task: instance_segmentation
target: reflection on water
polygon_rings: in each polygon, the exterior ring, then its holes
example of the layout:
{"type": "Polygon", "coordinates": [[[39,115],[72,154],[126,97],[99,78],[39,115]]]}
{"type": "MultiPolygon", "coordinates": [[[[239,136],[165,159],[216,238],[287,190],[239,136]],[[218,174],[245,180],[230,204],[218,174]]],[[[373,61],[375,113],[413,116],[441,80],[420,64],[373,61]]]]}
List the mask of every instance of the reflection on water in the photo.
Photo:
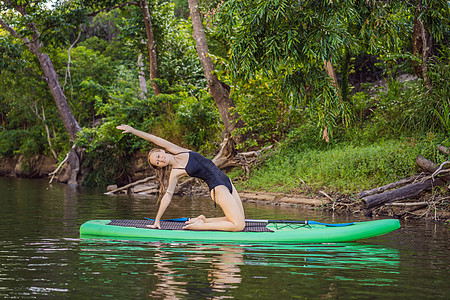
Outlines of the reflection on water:
{"type": "Polygon", "coordinates": [[[206,295],[218,299],[233,298],[247,290],[247,286],[261,284],[259,290],[266,294],[273,294],[274,283],[284,286],[294,285],[307,289],[311,279],[323,278],[324,274],[334,285],[334,289],[339,285],[335,282],[353,281],[359,285],[376,286],[380,287],[394,286],[398,283],[392,276],[399,273],[399,254],[398,250],[382,246],[358,244],[358,243],[322,245],[256,244],[243,245],[223,244],[165,243],[95,240],[82,240],[80,244],[80,263],[90,270],[100,266],[108,271],[119,264],[133,268],[139,265],[144,266],[145,277],[141,280],[147,280],[146,284],[153,286],[149,295],[152,299],[158,297],[173,299],[187,295],[200,297],[206,295]],[[354,277],[358,271],[364,273],[364,277],[354,277]],[[234,293],[239,288],[239,292],[234,293]]]}
{"type": "MultiPolygon", "coordinates": [[[[403,223],[401,229],[390,234],[356,243],[296,245],[292,244],[164,243],[141,241],[125,241],[79,238],[79,226],[89,219],[141,219],[154,216],[157,210],[156,199],[104,196],[102,191],[56,184],[48,185],[47,181],[0,178],[0,298],[69,298],[92,299],[102,298],[125,299],[225,299],[229,298],[246,299],[291,299],[296,297],[312,299],[411,298],[449,298],[448,271],[450,253],[449,232],[445,226],[425,223],[403,223]]],[[[256,219],[307,219],[325,222],[348,222],[348,218],[325,215],[320,212],[245,203],[246,217],[256,219]]],[[[189,198],[174,198],[165,218],[196,215],[207,212],[209,216],[218,216],[222,213],[207,199],[193,199],[189,198]]]]}

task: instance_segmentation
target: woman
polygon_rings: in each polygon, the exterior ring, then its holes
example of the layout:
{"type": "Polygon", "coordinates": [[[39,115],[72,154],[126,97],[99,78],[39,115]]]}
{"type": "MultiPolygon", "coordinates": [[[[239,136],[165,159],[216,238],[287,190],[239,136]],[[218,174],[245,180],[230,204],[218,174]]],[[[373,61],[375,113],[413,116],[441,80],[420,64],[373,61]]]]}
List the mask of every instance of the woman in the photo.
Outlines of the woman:
{"type": "Polygon", "coordinates": [[[221,207],[226,217],[212,218],[206,218],[202,215],[187,221],[183,229],[196,230],[242,231],[245,226],[245,217],[241,199],[231,181],[213,162],[197,153],[181,147],[154,135],[137,130],[130,126],[126,125],[122,125],[115,127],[125,133],[131,133],[164,148],[167,152],[161,149],[149,151],[149,162],[153,167],[158,168],[164,167],[170,165],[172,168],[167,189],[161,201],[155,221],[154,225],[148,226],[152,228],[160,228],[160,221],[166,209],[170,203],[177,183],[180,178],[186,175],[204,180],[208,185],[212,199],[216,203],[221,207]]]}

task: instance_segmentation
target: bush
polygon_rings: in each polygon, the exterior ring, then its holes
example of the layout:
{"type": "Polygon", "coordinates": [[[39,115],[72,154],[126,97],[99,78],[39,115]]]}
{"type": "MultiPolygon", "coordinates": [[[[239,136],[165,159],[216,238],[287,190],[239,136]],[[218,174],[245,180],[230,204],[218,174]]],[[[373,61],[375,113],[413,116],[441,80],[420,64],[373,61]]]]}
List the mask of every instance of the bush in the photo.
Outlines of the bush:
{"type": "Polygon", "coordinates": [[[115,128],[116,124],[111,122],[107,122],[95,128],[85,128],[78,134],[77,145],[86,149],[86,155],[83,165],[88,168],[89,172],[83,183],[89,186],[104,186],[115,183],[121,176],[127,175],[128,159],[129,155],[132,151],[129,142],[123,139],[121,132],[115,128]]]}
{"type": "Polygon", "coordinates": [[[194,149],[209,148],[207,145],[212,141],[214,141],[220,131],[221,126],[220,125],[221,120],[211,100],[209,101],[201,99],[190,98],[184,100],[177,108],[176,118],[177,116],[177,123],[184,135],[184,139],[185,143],[191,145],[194,149]]]}
{"type": "Polygon", "coordinates": [[[0,132],[0,154],[1,156],[10,157],[12,156],[20,149],[22,142],[23,139],[26,134],[26,132],[22,130],[18,129],[19,130],[5,130],[0,132]]]}

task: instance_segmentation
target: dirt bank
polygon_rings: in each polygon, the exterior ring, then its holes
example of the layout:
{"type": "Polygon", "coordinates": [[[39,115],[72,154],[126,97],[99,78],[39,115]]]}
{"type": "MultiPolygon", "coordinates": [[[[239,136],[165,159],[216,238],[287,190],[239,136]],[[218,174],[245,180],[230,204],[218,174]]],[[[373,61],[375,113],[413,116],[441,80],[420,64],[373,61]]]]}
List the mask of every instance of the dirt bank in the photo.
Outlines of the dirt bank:
{"type": "Polygon", "coordinates": [[[15,157],[6,158],[4,157],[0,158],[0,176],[5,177],[16,177],[35,178],[39,178],[46,177],[50,173],[56,169],[56,165],[57,163],[56,159],[46,156],[35,156],[27,158],[23,156],[15,157]]]}

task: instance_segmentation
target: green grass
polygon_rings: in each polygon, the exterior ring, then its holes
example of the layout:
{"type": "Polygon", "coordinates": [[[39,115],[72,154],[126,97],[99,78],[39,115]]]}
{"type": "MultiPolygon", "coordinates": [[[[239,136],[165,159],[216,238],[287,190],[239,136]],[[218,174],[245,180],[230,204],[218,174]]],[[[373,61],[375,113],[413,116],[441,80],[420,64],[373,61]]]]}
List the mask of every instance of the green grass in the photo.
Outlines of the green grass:
{"type": "Polygon", "coordinates": [[[328,149],[316,149],[298,150],[292,149],[275,151],[264,162],[260,167],[253,171],[249,179],[239,183],[239,187],[245,189],[284,192],[296,192],[307,191],[305,184],[312,190],[323,189],[344,193],[352,193],[390,183],[412,175],[418,171],[415,161],[418,154],[439,162],[445,161],[447,158],[435,151],[435,144],[428,137],[419,142],[413,139],[383,141],[364,146],[346,145],[337,145],[328,149]]]}

